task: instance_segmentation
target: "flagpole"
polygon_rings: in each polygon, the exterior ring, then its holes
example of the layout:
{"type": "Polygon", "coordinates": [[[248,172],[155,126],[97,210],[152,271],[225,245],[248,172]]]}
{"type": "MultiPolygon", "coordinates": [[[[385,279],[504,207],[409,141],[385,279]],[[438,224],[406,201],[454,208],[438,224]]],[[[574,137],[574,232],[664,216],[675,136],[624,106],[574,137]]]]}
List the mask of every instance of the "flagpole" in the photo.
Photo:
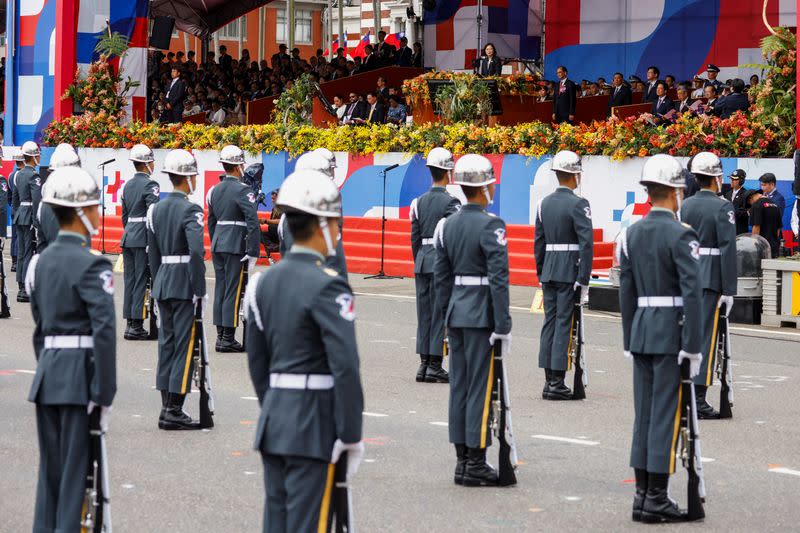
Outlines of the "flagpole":
{"type": "Polygon", "coordinates": [[[482,31],[483,18],[482,14],[483,0],[477,0],[477,15],[476,19],[477,25],[477,56],[480,57],[482,53],[482,31]]]}

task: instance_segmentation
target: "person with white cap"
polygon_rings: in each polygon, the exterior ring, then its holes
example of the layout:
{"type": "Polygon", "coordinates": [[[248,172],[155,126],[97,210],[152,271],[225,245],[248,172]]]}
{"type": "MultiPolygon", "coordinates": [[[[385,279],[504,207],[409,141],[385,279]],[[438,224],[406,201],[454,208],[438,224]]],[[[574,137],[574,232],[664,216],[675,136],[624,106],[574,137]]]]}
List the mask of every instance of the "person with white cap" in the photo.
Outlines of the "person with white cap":
{"type": "Polygon", "coordinates": [[[536,209],[534,251],[537,275],[542,287],[545,319],[541,330],[539,350],[539,367],[545,371],[545,383],[541,398],[548,400],[570,400],[574,395],[564,382],[566,372],[572,367],[568,352],[572,336],[574,307],[579,297],[581,305],[588,302],[588,287],[593,261],[593,231],[590,202],[576,194],[581,179],[582,165],[580,156],[574,152],[565,150],[557,153],[552,160],[552,169],[556,175],[559,185],[553,193],[540,200],[536,209]]]}
{"type": "Polygon", "coordinates": [[[186,395],[190,392],[194,365],[194,345],[196,333],[195,316],[199,305],[201,316],[205,305],[206,290],[203,235],[204,217],[202,208],[188,199],[197,187],[197,163],[193,155],[185,150],[178,149],[170,151],[165,159],[163,172],[168,174],[174,190],[164,200],[150,205],[147,212],[148,248],[149,263],[153,278],[152,291],[157,307],[157,315],[160,321],[159,330],[156,388],[161,392],[162,406],[158,427],[164,430],[190,430],[201,428],[183,409],[186,395]]]}
{"type": "Polygon", "coordinates": [[[25,167],[16,174],[13,195],[18,199],[15,203],[19,206],[15,211],[13,222],[17,229],[19,247],[18,254],[17,279],[19,290],[17,297],[17,302],[30,302],[24,287],[24,282],[28,265],[35,252],[34,227],[36,214],[41,197],[41,191],[42,181],[36,169],[40,162],[41,153],[38,145],[32,141],[26,141],[21,148],[25,161],[25,167]]]}
{"type": "Polygon", "coordinates": [[[656,522],[682,522],[687,516],[668,495],[669,476],[675,472],[677,447],[682,418],[686,415],[687,400],[682,393],[682,379],[691,384],[690,377],[697,376],[703,356],[701,350],[703,320],[701,307],[702,289],[700,277],[700,244],[696,231],[676,218],[685,185],[682,166],[674,157],[659,153],[645,163],[640,183],[646,187],[652,207],[646,218],[621,231],[616,248],[620,265],[620,287],[619,292],[625,357],[633,360],[634,421],[630,463],[635,472],[635,495],[632,513],[633,521],[656,522]]]}
{"type": "Polygon", "coordinates": [[[716,365],[718,326],[721,314],[729,316],[734,303],[737,286],[736,220],[734,205],[720,195],[723,171],[722,162],[718,156],[709,152],[700,152],[693,157],[689,170],[699,182],[701,190],[683,203],[680,212],[681,221],[690,225],[696,232],[699,238],[700,267],[702,291],[702,309],[704,322],[702,351],[703,356],[699,374],[694,379],[699,419],[717,419],[721,415],[706,401],[707,391],[712,384],[716,365]]]}
{"type": "Polygon", "coordinates": [[[338,189],[327,175],[314,171],[300,170],[289,175],[281,186],[276,203],[286,214],[286,222],[294,238],[294,245],[280,262],[263,273],[256,273],[250,278],[245,297],[248,325],[246,342],[250,374],[261,409],[254,446],[261,454],[264,467],[266,493],[263,532],[330,531],[333,507],[334,473],[338,460],[346,453],[348,479],[355,474],[363,456],[362,427],[363,396],[355,331],[354,295],[347,281],[324,263],[338,238],[338,220],[341,210],[341,197],[338,189]]]}
{"type": "Polygon", "coordinates": [[[22,153],[20,149],[14,153],[12,157],[14,162],[14,168],[8,178],[9,191],[9,205],[11,208],[12,230],[11,249],[11,256],[12,262],[10,272],[16,272],[18,259],[18,245],[17,230],[16,226],[13,222],[14,215],[19,208],[19,198],[15,191],[15,184],[16,174],[25,167],[25,161],[22,153]]]}
{"type": "Polygon", "coordinates": [[[148,279],[147,240],[146,220],[149,207],[160,200],[160,187],[157,181],[152,178],[155,166],[154,152],[145,144],[137,144],[131,148],[129,159],[132,163],[136,172],[131,180],[126,182],[121,193],[122,221],[124,229],[121,241],[123,260],[124,282],[123,317],[126,321],[126,327],[124,335],[125,340],[148,340],[150,336],[143,326],[147,313],[146,291],[148,279]]]}
{"type": "Polygon", "coordinates": [[[221,150],[219,160],[225,171],[220,183],[211,188],[206,197],[208,212],[208,226],[216,281],[213,306],[213,321],[217,328],[216,352],[243,352],[244,348],[235,338],[235,332],[239,322],[239,306],[245,283],[245,271],[252,274],[260,253],[260,229],[255,195],[249,187],[240,181],[244,173],[245,153],[235,145],[228,145],[221,150]]]}
{"type": "MultiPolygon", "coordinates": [[[[3,257],[3,253],[5,248],[8,229],[7,225],[8,215],[11,205],[11,198],[12,194],[8,182],[4,176],[0,175],[0,318],[7,318],[11,317],[7,294],[6,277],[3,257]]],[[[2,157],[2,150],[0,147],[0,157],[2,157]]]]}
{"type": "Polygon", "coordinates": [[[28,400],[36,404],[36,420],[40,458],[33,531],[77,531],[81,522],[90,454],[90,425],[105,432],[108,426],[108,415],[116,393],[116,330],[114,300],[114,278],[110,261],[105,257],[91,253],[89,243],[99,224],[100,189],[92,176],[81,168],[68,167],[55,170],[42,188],[42,201],[50,206],[59,223],[60,231],[55,241],[29,263],[25,283],[30,299],[34,324],[33,343],[37,364],[28,400]]]}
{"type": "Polygon", "coordinates": [[[449,383],[448,373],[442,368],[443,357],[446,353],[444,326],[444,317],[436,306],[434,280],[434,270],[436,258],[433,235],[439,221],[457,212],[461,205],[458,199],[450,195],[446,189],[454,167],[454,158],[450,151],[441,147],[435,147],[428,153],[426,165],[432,175],[433,185],[429,191],[411,202],[409,217],[411,221],[411,241],[415,280],[417,317],[416,350],[421,360],[416,375],[416,382],[449,383]]]}
{"type": "MultiPolygon", "coordinates": [[[[34,225],[36,240],[36,253],[41,254],[48,245],[55,241],[59,232],[59,226],[58,221],[51,207],[46,202],[40,202],[37,211],[34,225]]],[[[51,156],[48,168],[51,173],[60,168],[81,168],[80,158],[74,148],[70,145],[65,143],[61,143],[56,148],[51,156]]]]}
{"type": "Polygon", "coordinates": [[[492,376],[494,365],[494,343],[500,340],[503,356],[509,355],[512,323],[509,311],[509,270],[506,227],[502,219],[486,211],[493,198],[496,180],[491,162],[483,156],[470,154],[461,157],[454,166],[454,183],[461,186],[468,202],[456,213],[440,221],[434,233],[437,256],[434,275],[437,302],[447,330],[450,352],[449,441],[454,444],[457,457],[454,482],[466,486],[497,486],[499,473],[486,461],[486,452],[491,443],[490,414],[492,407],[489,400],[494,383],[492,376]]]}

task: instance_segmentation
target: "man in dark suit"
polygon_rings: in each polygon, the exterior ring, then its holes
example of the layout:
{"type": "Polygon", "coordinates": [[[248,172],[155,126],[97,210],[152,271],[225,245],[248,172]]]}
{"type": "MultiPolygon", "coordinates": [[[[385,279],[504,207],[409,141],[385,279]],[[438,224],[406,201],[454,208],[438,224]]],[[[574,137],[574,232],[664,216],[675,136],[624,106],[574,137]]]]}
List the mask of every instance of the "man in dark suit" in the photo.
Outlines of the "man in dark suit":
{"type": "Polygon", "coordinates": [[[746,176],[745,170],[737,169],[729,176],[731,183],[731,188],[723,196],[733,204],[735,217],[736,233],[738,235],[749,232],[749,218],[747,200],[747,189],[743,187],[746,176]]]}
{"type": "Polygon", "coordinates": [[[554,98],[554,110],[552,116],[552,120],[556,123],[568,122],[573,123],[575,115],[577,96],[576,84],[567,78],[568,72],[566,66],[559,66],[557,69],[557,75],[560,81],[557,86],[554,98]]]}
{"type": "Polygon", "coordinates": [[[403,67],[412,67],[412,58],[413,54],[411,49],[408,46],[408,40],[405,36],[400,39],[400,47],[395,55],[395,65],[403,67]]]}
{"type": "Polygon", "coordinates": [[[632,94],[631,90],[624,82],[624,76],[618,72],[613,75],[612,83],[614,87],[610,94],[607,113],[607,116],[611,116],[613,107],[626,105],[630,105],[632,101],[632,94]]]}
{"type": "Polygon", "coordinates": [[[744,88],[744,81],[738,78],[731,82],[732,93],[719,101],[717,109],[721,118],[726,119],[738,111],[747,111],[750,106],[747,96],[743,94],[744,88]]]}
{"type": "Polygon", "coordinates": [[[219,65],[223,72],[230,75],[232,72],[232,57],[227,54],[227,49],[225,45],[221,45],[219,48],[219,57],[218,61],[219,65]]]}
{"type": "Polygon", "coordinates": [[[681,84],[677,86],[677,92],[678,100],[674,102],[674,109],[679,113],[691,113],[692,111],[691,107],[694,102],[690,97],[690,89],[686,84],[681,84]]]}
{"type": "Polygon", "coordinates": [[[656,119],[663,119],[666,114],[674,109],[674,105],[670,98],[667,95],[667,87],[665,81],[659,81],[656,86],[657,90],[656,100],[653,101],[652,106],[652,113],[656,119]]]}
{"type": "Polygon", "coordinates": [[[659,81],[660,70],[655,66],[650,66],[647,71],[647,82],[645,87],[644,102],[652,102],[658,99],[656,88],[659,81]]]}
{"type": "Polygon", "coordinates": [[[384,104],[379,100],[377,92],[374,91],[367,94],[367,116],[363,119],[354,119],[355,122],[359,124],[380,124],[384,122],[384,104]]]}
{"type": "Polygon", "coordinates": [[[379,68],[382,66],[378,57],[374,52],[374,49],[372,45],[367,45],[364,50],[365,54],[360,72],[365,72],[379,68]]]}
{"type": "Polygon", "coordinates": [[[349,96],[350,101],[346,108],[345,114],[342,119],[342,124],[349,124],[358,123],[359,120],[362,121],[368,117],[369,110],[367,104],[363,101],[359,100],[358,94],[352,91],[349,96]]]}
{"type": "Polygon", "coordinates": [[[162,113],[161,121],[169,123],[181,122],[184,108],[184,101],[186,97],[186,85],[180,77],[180,70],[176,67],[171,69],[172,81],[166,96],[167,102],[165,109],[162,113]]]}
{"type": "Polygon", "coordinates": [[[395,58],[396,48],[395,46],[385,42],[386,32],[382,30],[378,32],[378,41],[375,46],[375,51],[378,61],[378,67],[389,66],[395,64],[395,58]]]}

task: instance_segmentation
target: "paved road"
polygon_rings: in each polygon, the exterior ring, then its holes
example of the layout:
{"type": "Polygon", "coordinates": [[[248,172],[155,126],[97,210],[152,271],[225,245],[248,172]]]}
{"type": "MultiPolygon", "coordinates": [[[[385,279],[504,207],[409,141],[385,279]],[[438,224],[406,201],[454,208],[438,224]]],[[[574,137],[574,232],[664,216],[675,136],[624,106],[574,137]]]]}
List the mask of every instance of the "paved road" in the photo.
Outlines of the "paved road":
{"type": "MultiPolygon", "coordinates": [[[[587,401],[552,403],[539,399],[543,376],[535,367],[541,316],[528,313],[534,290],[512,287],[513,345],[509,366],[516,436],[521,460],[516,487],[504,489],[469,489],[452,485],[453,451],[447,440],[447,385],[416,384],[415,324],[412,280],[363,280],[360,275],[352,280],[357,294],[357,324],[366,400],[365,425],[366,459],[354,483],[355,514],[361,531],[411,532],[520,531],[621,531],[638,529],[629,521],[633,473],[627,466],[632,410],[631,366],[622,356],[619,318],[592,313],[587,319],[588,354],[591,370],[587,401]]],[[[109,442],[114,523],[118,532],[260,532],[263,495],[261,458],[250,449],[258,411],[243,354],[211,354],[217,407],[216,427],[210,432],[164,433],[156,427],[161,398],[154,390],[155,342],[123,342],[120,329],[118,360],[119,389],[112,414],[109,442]]],[[[678,526],[715,531],[795,531],[800,520],[800,404],[796,387],[800,377],[800,335],[794,330],[770,330],[748,327],[734,330],[736,389],[735,419],[727,421],[704,421],[701,427],[708,493],[707,516],[704,525],[678,526]]],[[[30,531],[38,460],[33,405],[25,401],[35,365],[30,342],[32,326],[28,307],[13,303],[13,319],[0,321],[0,501],[0,532],[30,531]]],[[[683,471],[672,484],[673,498],[685,499],[683,471]]],[[[189,411],[196,414],[196,395],[187,402],[189,411]]]]}

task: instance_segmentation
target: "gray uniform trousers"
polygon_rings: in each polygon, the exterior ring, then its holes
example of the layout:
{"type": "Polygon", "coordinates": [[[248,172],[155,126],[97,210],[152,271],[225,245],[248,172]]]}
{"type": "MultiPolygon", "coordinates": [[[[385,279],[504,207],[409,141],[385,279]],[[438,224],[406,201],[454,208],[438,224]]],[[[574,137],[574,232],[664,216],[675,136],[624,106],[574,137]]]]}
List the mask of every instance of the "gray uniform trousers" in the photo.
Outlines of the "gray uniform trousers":
{"type": "Polygon", "coordinates": [[[34,254],[35,245],[33,241],[34,235],[32,226],[22,225],[16,225],[17,232],[18,244],[17,266],[16,277],[18,283],[24,283],[29,263],[34,254]]]}
{"type": "Polygon", "coordinates": [[[213,316],[213,321],[216,326],[229,327],[238,327],[239,321],[239,305],[244,277],[244,270],[248,265],[240,261],[245,254],[212,253],[212,258],[216,279],[216,285],[214,293],[213,316]]]}
{"type": "Polygon", "coordinates": [[[68,533],[78,531],[81,518],[89,456],[89,420],[86,405],[47,405],[36,403],[37,430],[40,446],[40,464],[34,521],[33,533],[68,533]]]}
{"type": "Polygon", "coordinates": [[[146,275],[147,259],[146,247],[123,247],[122,251],[124,270],[124,288],[123,311],[123,318],[127,319],[142,320],[146,318],[146,300],[145,302],[147,279],[146,275]]]}
{"type": "Polygon", "coordinates": [[[493,346],[488,342],[493,330],[484,328],[449,328],[448,335],[450,346],[450,392],[449,415],[449,438],[451,443],[464,444],[470,448],[488,448],[491,444],[491,432],[489,428],[491,412],[491,390],[493,378],[492,352],[493,346]]]}
{"type": "Polygon", "coordinates": [[[570,342],[575,300],[574,284],[569,283],[551,282],[542,284],[543,292],[543,302],[545,318],[540,337],[539,368],[561,371],[569,370],[569,364],[568,351],[570,342]]]}
{"type": "Polygon", "coordinates": [[[330,531],[330,521],[332,508],[331,501],[333,485],[333,465],[319,460],[308,458],[267,454],[262,451],[267,499],[264,512],[263,533],[282,533],[330,531]],[[325,527],[320,529],[321,520],[325,527]]]}
{"type": "Polygon", "coordinates": [[[158,360],[156,384],[156,389],[178,394],[188,394],[191,389],[191,382],[194,369],[193,349],[196,333],[192,300],[168,299],[157,302],[161,324],[159,331],[159,356],[158,360]]]}
{"type": "Polygon", "coordinates": [[[650,473],[671,474],[675,472],[676,459],[675,454],[679,434],[681,407],[681,384],[680,367],[677,362],[677,355],[673,354],[659,355],[633,354],[634,398],[635,417],[631,453],[630,466],[637,469],[643,469],[650,473]]]}
{"type": "Polygon", "coordinates": [[[719,320],[719,310],[717,306],[719,300],[720,294],[714,291],[704,288],[702,300],[702,315],[704,319],[703,329],[702,352],[702,360],[699,374],[693,378],[694,385],[710,387],[713,384],[716,361],[716,344],[719,320]]]}
{"type": "Polygon", "coordinates": [[[416,347],[416,352],[421,355],[429,355],[442,356],[444,349],[444,321],[440,309],[436,307],[434,281],[434,274],[416,273],[415,278],[417,315],[418,321],[416,347]]]}

